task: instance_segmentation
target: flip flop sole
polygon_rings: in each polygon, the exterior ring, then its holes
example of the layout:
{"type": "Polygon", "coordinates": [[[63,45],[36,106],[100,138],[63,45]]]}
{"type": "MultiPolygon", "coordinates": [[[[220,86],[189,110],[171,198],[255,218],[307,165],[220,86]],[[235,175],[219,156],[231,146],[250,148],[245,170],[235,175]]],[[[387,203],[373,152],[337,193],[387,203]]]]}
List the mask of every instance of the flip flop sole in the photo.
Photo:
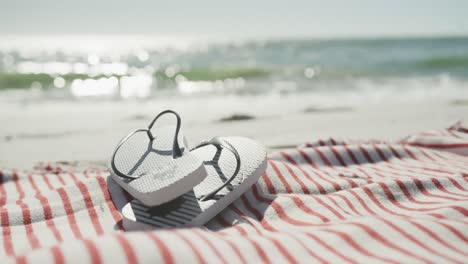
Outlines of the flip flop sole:
{"type": "Polygon", "coordinates": [[[148,206],[156,206],[172,200],[181,195],[189,191],[195,186],[204,180],[207,174],[201,159],[189,151],[184,140],[182,133],[179,133],[179,143],[183,153],[182,157],[173,158],[172,147],[175,127],[165,127],[160,129],[151,143],[145,131],[136,133],[122,144],[115,155],[115,159],[114,164],[118,171],[137,177],[134,180],[119,176],[109,165],[112,177],[118,184],[135,198],[148,206]]]}
{"type": "Polygon", "coordinates": [[[232,182],[226,187],[222,189],[211,199],[201,201],[201,197],[221,185],[235,172],[237,160],[231,152],[223,150],[219,151],[216,147],[209,145],[192,151],[199,159],[204,160],[205,167],[208,175],[203,181],[192,189],[181,196],[171,201],[161,205],[153,207],[146,206],[135,198],[122,208],[123,222],[125,230],[144,230],[158,228],[162,228],[200,226],[209,221],[248,190],[252,185],[256,183],[267,167],[266,150],[262,145],[250,139],[241,137],[224,137],[223,139],[232,145],[238,153],[240,158],[240,168],[239,172],[232,182]]]}

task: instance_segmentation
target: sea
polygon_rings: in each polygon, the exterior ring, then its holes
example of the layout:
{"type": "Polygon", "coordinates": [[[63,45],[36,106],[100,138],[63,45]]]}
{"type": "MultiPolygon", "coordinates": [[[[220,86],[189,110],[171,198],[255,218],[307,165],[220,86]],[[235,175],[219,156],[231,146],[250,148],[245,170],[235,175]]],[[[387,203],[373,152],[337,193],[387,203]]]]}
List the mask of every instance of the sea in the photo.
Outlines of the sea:
{"type": "Polygon", "coordinates": [[[468,100],[468,37],[439,37],[331,39],[283,39],[239,40],[200,40],[177,37],[129,36],[6,36],[0,42],[0,102],[20,101],[26,103],[57,101],[102,101],[145,100],[181,97],[199,98],[225,96],[242,98],[252,96],[275,96],[279,98],[287,96],[305,96],[329,104],[345,104],[380,103],[388,101],[412,101],[432,99],[468,100]]]}

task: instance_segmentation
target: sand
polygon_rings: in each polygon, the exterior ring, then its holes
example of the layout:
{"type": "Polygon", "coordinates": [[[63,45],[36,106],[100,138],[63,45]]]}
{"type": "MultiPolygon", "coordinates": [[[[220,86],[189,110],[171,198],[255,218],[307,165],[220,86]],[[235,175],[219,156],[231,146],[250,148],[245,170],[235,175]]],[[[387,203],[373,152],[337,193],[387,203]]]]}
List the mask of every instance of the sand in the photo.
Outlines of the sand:
{"type": "MultiPolygon", "coordinates": [[[[265,96],[223,97],[213,96],[209,98],[195,97],[164,98],[141,101],[65,101],[61,100],[36,102],[1,102],[0,115],[0,166],[19,169],[28,168],[40,161],[86,161],[105,163],[119,140],[133,129],[146,126],[154,115],[160,111],[169,108],[179,111],[183,119],[183,128],[190,145],[214,136],[231,135],[240,135],[255,138],[271,149],[289,147],[321,138],[381,139],[394,140],[419,131],[448,127],[457,121],[468,117],[468,104],[444,100],[387,102],[383,101],[366,104],[347,104],[346,102],[324,105],[311,95],[295,95],[293,96],[265,96]],[[239,115],[236,121],[229,121],[231,115],[239,115]]],[[[168,118],[167,122],[173,121],[168,118]]]]}

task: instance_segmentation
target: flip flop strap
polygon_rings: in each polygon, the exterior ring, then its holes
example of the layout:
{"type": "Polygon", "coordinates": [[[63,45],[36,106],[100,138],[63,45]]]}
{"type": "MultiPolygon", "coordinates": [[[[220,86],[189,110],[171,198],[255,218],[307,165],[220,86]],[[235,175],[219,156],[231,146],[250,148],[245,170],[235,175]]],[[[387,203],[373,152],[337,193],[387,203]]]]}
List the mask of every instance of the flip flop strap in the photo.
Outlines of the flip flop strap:
{"type": "Polygon", "coordinates": [[[116,154],[120,148],[123,144],[125,142],[131,137],[135,134],[139,132],[146,132],[151,144],[155,138],[153,134],[152,134],[151,130],[158,118],[166,114],[174,114],[177,122],[175,132],[173,143],[173,150],[172,148],[173,158],[175,159],[182,156],[183,152],[180,147],[178,140],[181,123],[181,119],[179,115],[175,111],[169,110],[165,110],[158,114],[152,121],[149,125],[147,129],[138,129],[132,132],[120,141],[115,150],[112,156],[111,162],[111,166],[113,170],[118,176],[129,179],[135,179],[139,177],[135,177],[121,172],[116,168],[115,161],[116,154]]]}
{"type": "Polygon", "coordinates": [[[216,147],[218,151],[222,149],[226,149],[230,151],[235,156],[236,160],[236,168],[232,176],[226,181],[221,185],[212,191],[207,194],[203,195],[199,200],[201,201],[205,201],[212,198],[221,190],[224,188],[233,181],[238,174],[240,170],[240,168],[241,162],[240,157],[236,149],[228,142],[218,137],[215,137],[209,141],[203,142],[195,147],[191,149],[191,151],[208,145],[212,145],[216,147]]]}
{"type": "Polygon", "coordinates": [[[177,123],[176,124],[176,128],[174,136],[173,145],[173,157],[174,159],[182,156],[183,154],[178,142],[180,127],[181,129],[181,119],[179,115],[174,111],[170,110],[165,110],[158,114],[153,120],[148,127],[148,135],[152,142],[154,139],[154,137],[151,131],[152,128],[158,118],[166,114],[174,114],[176,118],[177,123]]]}

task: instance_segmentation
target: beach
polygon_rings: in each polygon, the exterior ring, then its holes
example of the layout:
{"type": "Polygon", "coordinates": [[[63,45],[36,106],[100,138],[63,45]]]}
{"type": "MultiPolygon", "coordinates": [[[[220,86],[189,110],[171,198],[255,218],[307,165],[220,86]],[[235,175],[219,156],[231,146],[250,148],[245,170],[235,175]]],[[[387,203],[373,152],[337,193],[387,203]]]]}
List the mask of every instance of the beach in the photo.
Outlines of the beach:
{"type": "Polygon", "coordinates": [[[152,38],[133,39],[129,36],[78,37],[59,38],[33,37],[29,40],[10,38],[0,48],[0,167],[29,168],[37,162],[62,161],[66,162],[83,161],[105,164],[119,140],[132,130],[144,127],[162,110],[171,109],[180,113],[183,121],[183,129],[190,146],[215,136],[238,135],[254,138],[267,146],[270,150],[293,147],[308,141],[331,138],[396,140],[409,134],[424,130],[445,128],[468,116],[468,74],[468,37],[458,37],[355,39],[288,39],[187,43],[180,41],[169,42],[152,38]],[[26,44],[33,42],[42,44],[38,47],[26,44]]]}
{"type": "MultiPolygon", "coordinates": [[[[0,166],[21,169],[31,168],[36,162],[89,162],[97,164],[106,164],[114,148],[121,138],[134,129],[145,127],[157,113],[165,109],[172,109],[178,111],[182,118],[182,128],[190,146],[194,146],[202,140],[217,136],[239,135],[254,138],[268,147],[270,151],[280,148],[290,148],[303,143],[328,138],[396,140],[413,133],[432,129],[446,128],[458,121],[468,117],[468,102],[461,100],[445,100],[395,101],[365,104],[345,104],[326,105],[314,103],[314,94],[304,94],[285,96],[273,96],[215,97],[177,97],[136,101],[55,101],[24,103],[18,102],[10,103],[4,102],[0,116],[0,121],[3,125],[0,130],[0,166]]],[[[168,117],[162,125],[169,124],[174,121],[168,117]]]]}
{"type": "Polygon", "coordinates": [[[84,1],[3,1],[0,6],[0,83],[0,263],[358,263],[467,263],[468,251],[468,20],[468,1],[303,1],[202,1],[84,1]]]}

